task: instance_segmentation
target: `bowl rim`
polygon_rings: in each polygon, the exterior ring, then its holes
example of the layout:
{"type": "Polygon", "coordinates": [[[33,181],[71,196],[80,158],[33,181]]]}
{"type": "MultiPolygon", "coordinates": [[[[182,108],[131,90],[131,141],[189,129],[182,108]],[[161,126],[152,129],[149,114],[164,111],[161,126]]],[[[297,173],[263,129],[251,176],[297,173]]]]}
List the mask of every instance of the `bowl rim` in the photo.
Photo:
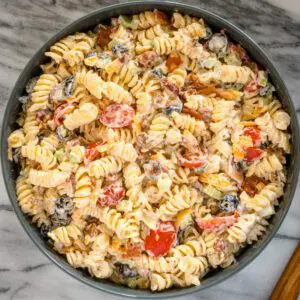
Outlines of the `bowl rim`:
{"type": "Polygon", "coordinates": [[[234,24],[215,13],[194,5],[184,4],[172,1],[164,1],[153,0],[149,1],[133,1],[109,5],[93,11],[71,22],[65,26],[48,39],[35,53],[27,63],[10,91],[9,97],[4,114],[1,133],[1,163],[5,186],[9,198],[19,221],[29,237],[42,253],[61,269],[72,277],[89,286],[111,294],[128,297],[149,299],[156,298],[162,299],[164,298],[184,296],[208,288],[225,280],[240,271],[253,261],[266,247],[275,235],[283,221],[290,207],[296,189],[300,163],[299,138],[299,126],[293,102],[286,85],[276,67],[261,47],[246,33],[234,24]],[[157,293],[146,290],[136,290],[115,284],[111,286],[105,283],[99,281],[95,281],[90,277],[85,277],[78,273],[66,263],[60,260],[48,249],[44,245],[35,235],[29,223],[26,219],[17,202],[15,193],[11,187],[11,177],[9,171],[9,162],[7,156],[7,129],[9,122],[9,113],[11,110],[14,97],[14,92],[18,84],[22,84],[24,74],[31,69],[36,57],[47,44],[47,47],[57,40],[59,36],[73,27],[77,24],[82,24],[87,19],[91,18],[100,14],[104,14],[120,8],[131,8],[136,5],[145,7],[145,11],[149,6],[153,6],[152,10],[157,6],[175,11],[176,10],[187,9],[199,14],[204,14],[244,37],[255,49],[272,68],[272,72],[282,87],[287,97],[284,101],[289,103],[291,119],[296,120],[293,134],[296,140],[295,151],[296,149],[296,162],[294,166],[294,175],[291,184],[289,199],[278,221],[273,227],[270,233],[254,251],[250,256],[244,257],[242,262],[236,267],[219,277],[202,286],[171,290],[167,290],[157,293]]]}

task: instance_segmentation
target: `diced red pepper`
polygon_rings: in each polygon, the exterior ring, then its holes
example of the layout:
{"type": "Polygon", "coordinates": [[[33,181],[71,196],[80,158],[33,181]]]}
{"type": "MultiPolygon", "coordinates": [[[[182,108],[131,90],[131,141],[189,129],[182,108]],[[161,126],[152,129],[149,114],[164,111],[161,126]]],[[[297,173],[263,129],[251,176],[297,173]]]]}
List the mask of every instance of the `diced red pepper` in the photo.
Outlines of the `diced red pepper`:
{"type": "Polygon", "coordinates": [[[237,222],[239,215],[238,211],[233,214],[235,215],[220,217],[212,217],[208,219],[201,218],[196,220],[197,223],[199,227],[200,228],[209,232],[217,232],[225,229],[233,225],[237,222]]]}

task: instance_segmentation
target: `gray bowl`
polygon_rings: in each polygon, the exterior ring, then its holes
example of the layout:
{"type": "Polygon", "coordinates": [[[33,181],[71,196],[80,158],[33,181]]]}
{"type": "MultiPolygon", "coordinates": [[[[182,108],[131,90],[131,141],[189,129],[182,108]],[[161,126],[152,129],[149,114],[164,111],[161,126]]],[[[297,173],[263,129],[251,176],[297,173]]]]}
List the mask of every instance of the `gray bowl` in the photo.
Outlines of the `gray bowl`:
{"type": "Polygon", "coordinates": [[[11,93],[6,109],[2,126],[1,159],[5,185],[11,202],[22,225],[29,236],[40,250],[50,259],[65,272],[84,283],[94,288],[114,294],[131,297],[156,298],[168,298],[190,294],[212,286],[235,274],[251,262],[266,246],[274,236],[283,220],[290,206],[296,187],[299,167],[300,155],[299,147],[300,143],[298,124],[294,107],[286,86],[276,68],[261,48],[248,36],[241,30],[231,23],[216,15],[203,9],[179,3],[147,1],[148,2],[133,2],[114,5],[97,10],[79,19],[67,26],[46,42],[44,46],[33,56],[19,77],[11,93]],[[148,10],[156,9],[171,13],[175,10],[195,16],[204,18],[207,23],[215,30],[224,28],[232,40],[242,45],[254,60],[270,72],[270,78],[277,90],[277,95],[290,115],[291,119],[291,133],[292,151],[288,161],[288,181],[285,188],[285,192],[275,215],[271,218],[269,227],[265,236],[254,245],[246,248],[237,258],[237,263],[227,268],[209,273],[202,281],[202,285],[183,289],[171,289],[157,293],[141,290],[135,290],[104,280],[92,278],[86,271],[72,268],[63,257],[51,249],[49,245],[41,236],[38,230],[22,212],[17,202],[15,191],[15,180],[18,174],[16,166],[7,160],[7,138],[10,132],[16,128],[15,120],[20,109],[18,99],[25,91],[26,81],[40,73],[39,66],[47,60],[44,54],[52,44],[69,34],[79,31],[85,31],[92,28],[98,23],[102,23],[121,14],[133,14],[148,10]]]}

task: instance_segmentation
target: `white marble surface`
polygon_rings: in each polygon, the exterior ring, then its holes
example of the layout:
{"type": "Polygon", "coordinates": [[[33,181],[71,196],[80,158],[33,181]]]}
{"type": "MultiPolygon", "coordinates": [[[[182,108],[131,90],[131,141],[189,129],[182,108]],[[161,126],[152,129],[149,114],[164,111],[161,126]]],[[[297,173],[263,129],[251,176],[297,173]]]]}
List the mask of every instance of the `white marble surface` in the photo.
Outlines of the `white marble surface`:
{"type": "MultiPolygon", "coordinates": [[[[67,299],[121,299],[95,290],[84,285],[64,273],[39,252],[21,227],[13,211],[5,191],[2,176],[0,182],[0,232],[1,236],[0,253],[0,299],[62,300],[67,299]]],[[[9,89],[13,87],[18,75],[34,52],[51,36],[58,30],[71,21],[99,7],[119,1],[99,0],[84,1],[76,0],[0,0],[0,120],[2,120],[4,110],[8,97],[9,89]]],[[[268,53],[276,63],[288,85],[300,118],[299,82],[300,66],[300,0],[290,0],[286,1],[272,0],[268,2],[259,0],[229,0],[225,1],[217,0],[187,0],[190,4],[199,5],[217,13],[229,19],[249,33],[268,53]]],[[[202,292],[185,297],[185,299],[235,299],[267,299],[291,255],[300,238],[300,184],[298,184],[297,192],[289,212],[277,235],[258,258],[239,273],[224,282],[202,292]]]]}

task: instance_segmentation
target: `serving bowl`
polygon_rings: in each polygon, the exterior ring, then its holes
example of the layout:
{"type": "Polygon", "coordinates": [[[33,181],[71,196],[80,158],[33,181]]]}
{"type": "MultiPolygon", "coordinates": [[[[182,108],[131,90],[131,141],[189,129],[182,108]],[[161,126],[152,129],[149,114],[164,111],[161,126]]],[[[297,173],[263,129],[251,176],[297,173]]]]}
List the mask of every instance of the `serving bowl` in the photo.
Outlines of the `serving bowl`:
{"type": "Polygon", "coordinates": [[[60,268],[75,278],[88,285],[103,291],[128,297],[157,298],[169,298],[193,293],[212,286],[226,279],[239,271],[252,261],[266,246],[274,236],[283,220],[290,206],[296,187],[300,161],[300,145],[299,128],[294,107],[286,86],[277,70],[265,53],[254,41],[235,25],[212,13],[200,8],[172,2],[142,1],[144,2],[133,2],[114,5],[99,9],[75,21],[56,34],[43,45],[28,63],[18,79],[10,95],[3,120],[2,129],[1,157],[4,180],[8,195],[16,213],[22,225],[29,236],[40,250],[60,268]],[[201,286],[178,289],[171,289],[158,293],[154,293],[147,290],[134,290],[109,281],[92,278],[86,271],[72,268],[63,257],[53,250],[49,244],[43,239],[38,230],[22,212],[17,202],[15,190],[15,181],[18,175],[17,167],[7,159],[7,139],[10,132],[16,128],[15,122],[21,105],[17,98],[24,93],[27,81],[40,73],[39,65],[43,64],[48,59],[43,55],[55,42],[72,33],[86,31],[101,23],[121,14],[134,14],[153,9],[157,9],[170,14],[176,10],[182,13],[202,18],[215,30],[224,29],[232,40],[242,45],[251,57],[265,69],[269,71],[270,80],[276,88],[278,97],[291,117],[291,125],[290,130],[292,147],[291,154],[288,159],[288,180],[285,187],[285,192],[275,214],[270,220],[270,225],[264,237],[252,246],[246,247],[238,257],[236,263],[225,269],[215,270],[202,279],[201,286]]]}

